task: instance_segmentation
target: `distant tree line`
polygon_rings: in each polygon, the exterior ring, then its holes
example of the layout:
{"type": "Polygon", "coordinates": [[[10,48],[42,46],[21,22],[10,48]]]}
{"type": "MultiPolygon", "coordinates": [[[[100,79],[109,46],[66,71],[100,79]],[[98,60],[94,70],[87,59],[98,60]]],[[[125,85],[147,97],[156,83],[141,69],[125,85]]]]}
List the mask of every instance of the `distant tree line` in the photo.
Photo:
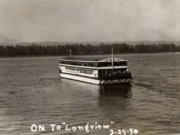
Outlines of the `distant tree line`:
{"type": "Polygon", "coordinates": [[[7,45],[0,44],[0,57],[17,56],[47,56],[64,55],[68,55],[70,50],[71,50],[72,54],[75,55],[80,55],[99,54],[110,54],[111,52],[111,48],[115,49],[114,50],[114,54],[131,53],[148,53],[167,52],[180,52],[180,45],[170,44],[172,43],[164,44],[137,44],[135,45],[123,43],[101,43],[94,45],[96,44],[80,43],[66,43],[50,42],[47,42],[43,43],[23,43],[9,44],[5,44],[7,45]]]}

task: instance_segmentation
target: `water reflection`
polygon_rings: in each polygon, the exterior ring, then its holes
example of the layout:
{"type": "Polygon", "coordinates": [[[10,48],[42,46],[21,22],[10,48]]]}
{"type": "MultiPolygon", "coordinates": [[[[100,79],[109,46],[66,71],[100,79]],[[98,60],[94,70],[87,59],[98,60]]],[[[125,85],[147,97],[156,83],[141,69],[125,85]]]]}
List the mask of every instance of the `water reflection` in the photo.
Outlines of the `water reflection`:
{"type": "Polygon", "coordinates": [[[127,121],[127,115],[133,115],[133,113],[131,110],[131,99],[132,95],[131,86],[130,84],[119,84],[115,85],[110,85],[100,86],[99,89],[99,93],[98,106],[102,117],[104,117],[101,119],[111,120],[115,121],[116,125],[113,126],[119,127],[123,126],[126,127],[127,121]],[[119,125],[120,124],[122,125],[119,125]]]}
{"type": "Polygon", "coordinates": [[[99,88],[100,96],[104,96],[102,97],[106,96],[117,97],[119,96],[120,97],[130,98],[132,94],[131,88],[131,84],[117,84],[115,85],[108,85],[100,86],[99,88]]]}

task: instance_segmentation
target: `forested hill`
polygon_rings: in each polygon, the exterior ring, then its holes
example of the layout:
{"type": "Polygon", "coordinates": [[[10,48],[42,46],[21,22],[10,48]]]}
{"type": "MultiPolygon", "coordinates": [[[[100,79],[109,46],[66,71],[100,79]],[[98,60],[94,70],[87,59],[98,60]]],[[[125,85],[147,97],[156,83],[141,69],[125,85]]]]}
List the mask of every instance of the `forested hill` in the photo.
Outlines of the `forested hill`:
{"type": "Polygon", "coordinates": [[[94,45],[96,44],[84,43],[67,43],[49,42],[45,42],[39,43],[41,42],[37,43],[20,43],[12,44],[14,43],[8,44],[0,43],[0,57],[17,56],[46,56],[61,55],[65,55],[69,54],[70,49],[72,53],[72,54],[77,55],[99,54],[110,54],[111,52],[111,48],[113,48],[115,54],[130,53],[148,53],[167,52],[180,52],[180,46],[172,43],[144,44],[143,43],[134,45],[135,44],[121,43],[101,43],[94,45]]]}

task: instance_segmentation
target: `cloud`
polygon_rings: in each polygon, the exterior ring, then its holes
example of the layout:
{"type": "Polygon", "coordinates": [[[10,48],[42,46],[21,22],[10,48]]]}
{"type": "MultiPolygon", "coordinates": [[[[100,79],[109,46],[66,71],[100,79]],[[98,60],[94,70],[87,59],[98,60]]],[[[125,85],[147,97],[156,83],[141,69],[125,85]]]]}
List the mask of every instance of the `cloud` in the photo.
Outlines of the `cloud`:
{"type": "Polygon", "coordinates": [[[20,41],[119,41],[162,40],[179,40],[180,30],[180,1],[178,0],[109,0],[0,0],[0,33],[7,35],[11,38],[16,39],[20,41]]]}

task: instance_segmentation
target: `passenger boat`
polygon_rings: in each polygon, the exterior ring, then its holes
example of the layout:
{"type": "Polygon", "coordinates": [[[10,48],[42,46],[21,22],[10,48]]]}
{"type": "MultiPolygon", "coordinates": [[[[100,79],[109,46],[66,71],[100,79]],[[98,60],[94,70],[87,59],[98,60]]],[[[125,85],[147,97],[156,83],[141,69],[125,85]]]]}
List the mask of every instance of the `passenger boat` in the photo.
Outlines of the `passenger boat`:
{"type": "Polygon", "coordinates": [[[132,78],[131,76],[131,72],[128,71],[128,62],[129,61],[118,58],[110,57],[102,57],[76,56],[71,56],[67,57],[64,57],[59,59],[59,74],[61,78],[64,78],[78,81],[90,83],[99,85],[108,84],[126,83],[130,83],[132,78]]]}

